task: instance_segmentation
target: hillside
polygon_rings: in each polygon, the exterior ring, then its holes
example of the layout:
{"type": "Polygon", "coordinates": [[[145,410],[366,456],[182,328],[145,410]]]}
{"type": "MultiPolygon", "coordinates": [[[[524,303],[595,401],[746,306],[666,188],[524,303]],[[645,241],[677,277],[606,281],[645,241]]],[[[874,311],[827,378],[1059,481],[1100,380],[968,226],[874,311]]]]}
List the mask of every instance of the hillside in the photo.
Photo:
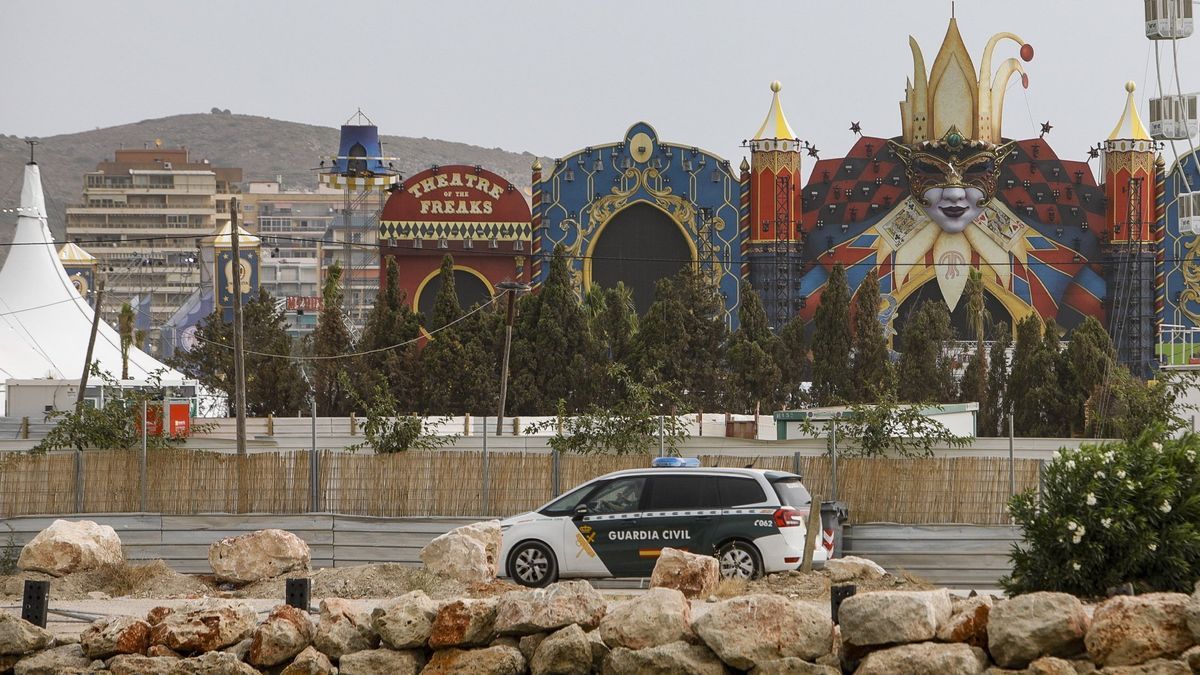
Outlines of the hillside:
{"type": "MultiPolygon", "coordinates": [[[[36,150],[45,188],[51,229],[57,239],[63,239],[65,208],[80,202],[84,174],[121,147],[138,149],[160,138],[164,146],[188,146],[193,159],[209,159],[213,165],[243,168],[245,180],[270,180],[281,174],[285,187],[313,187],[316,183],[316,168],[321,156],[337,154],[338,129],[247,115],[213,113],[179,115],[77,133],[41,138],[36,150]]],[[[395,165],[406,176],[436,164],[480,164],[506,177],[521,189],[529,188],[533,155],[440,140],[384,135],[384,153],[401,158],[395,165]]],[[[22,139],[0,131],[0,207],[13,207],[19,201],[23,167],[28,158],[28,147],[22,139]]],[[[6,213],[0,222],[11,223],[16,218],[6,213]]]]}

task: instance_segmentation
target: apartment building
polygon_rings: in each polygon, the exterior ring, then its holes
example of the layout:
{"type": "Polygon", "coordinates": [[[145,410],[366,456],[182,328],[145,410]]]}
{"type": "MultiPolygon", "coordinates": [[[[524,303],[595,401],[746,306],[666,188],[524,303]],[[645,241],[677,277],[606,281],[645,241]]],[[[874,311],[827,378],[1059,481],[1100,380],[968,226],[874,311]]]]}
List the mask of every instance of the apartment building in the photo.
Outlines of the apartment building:
{"type": "Polygon", "coordinates": [[[151,349],[159,343],[157,331],[200,284],[198,240],[211,235],[230,220],[230,201],[240,193],[241,168],[213,167],[207,159],[192,160],[187,149],[156,147],[116,151],[112,160],[100,162],[95,170],[84,175],[82,204],[66,209],[67,241],[78,242],[97,258],[100,275],[107,282],[101,317],[114,324],[122,304],[138,299],[138,325],[149,330],[151,349]]]}

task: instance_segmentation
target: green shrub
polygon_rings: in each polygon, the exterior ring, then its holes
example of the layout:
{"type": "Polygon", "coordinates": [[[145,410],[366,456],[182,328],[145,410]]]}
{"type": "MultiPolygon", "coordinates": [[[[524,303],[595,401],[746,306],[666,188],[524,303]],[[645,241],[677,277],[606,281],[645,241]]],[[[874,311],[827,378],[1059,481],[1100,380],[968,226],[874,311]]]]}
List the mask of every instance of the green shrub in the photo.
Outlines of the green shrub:
{"type": "Polygon", "coordinates": [[[1010,594],[1043,590],[1062,591],[1084,596],[1102,596],[1110,588],[1130,581],[1139,590],[1190,591],[1200,571],[1200,436],[1187,434],[1177,439],[1166,439],[1160,429],[1152,429],[1129,441],[1083,447],[1074,451],[1064,450],[1045,466],[1041,499],[1033,490],[1016,496],[1010,502],[1011,515],[1024,532],[1024,542],[1012,548],[1013,574],[1000,581],[1010,594]]]}

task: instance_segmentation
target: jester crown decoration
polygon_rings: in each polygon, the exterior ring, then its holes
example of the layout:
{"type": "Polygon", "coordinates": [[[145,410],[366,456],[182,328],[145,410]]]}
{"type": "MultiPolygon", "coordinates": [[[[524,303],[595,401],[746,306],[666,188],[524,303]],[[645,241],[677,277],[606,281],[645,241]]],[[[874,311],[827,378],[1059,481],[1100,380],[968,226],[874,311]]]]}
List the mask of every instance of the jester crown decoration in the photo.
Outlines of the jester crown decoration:
{"type": "Polygon", "coordinates": [[[913,37],[908,38],[914,61],[914,79],[907,83],[905,100],[900,102],[904,143],[888,142],[905,167],[911,193],[927,214],[946,233],[962,233],[995,195],[1001,164],[1015,149],[1014,141],[1004,142],[1000,135],[1005,91],[1012,76],[1020,73],[1023,86],[1028,87],[1028,77],[1017,58],[1007,58],[993,75],[992,56],[996,46],[1003,40],[1011,40],[1020,45],[1020,58],[1027,62],[1033,58],[1033,47],[1014,34],[1006,32],[995,34],[987,42],[976,78],[972,60],[964,44],[955,21],[952,17],[945,37],[928,76],[920,47],[913,37]]]}

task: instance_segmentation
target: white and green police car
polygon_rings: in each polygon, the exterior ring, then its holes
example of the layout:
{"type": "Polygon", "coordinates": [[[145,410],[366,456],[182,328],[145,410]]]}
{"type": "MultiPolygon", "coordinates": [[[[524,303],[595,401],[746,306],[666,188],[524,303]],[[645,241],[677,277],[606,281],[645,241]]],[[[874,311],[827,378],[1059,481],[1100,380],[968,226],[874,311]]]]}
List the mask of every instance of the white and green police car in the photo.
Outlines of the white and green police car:
{"type": "MultiPolygon", "coordinates": [[[[618,471],[589,481],[536,510],[501,521],[503,537],[501,560],[508,577],[521,584],[540,588],[562,577],[648,577],[662,549],[669,547],[718,557],[722,577],[749,579],[767,573],[796,569],[802,563],[806,520],[812,507],[810,494],[797,474],[767,470],[724,468],[701,468],[694,458],[658,458],[649,469],[618,471]]],[[[824,562],[827,553],[817,540],[813,561],[824,562]]]]}

